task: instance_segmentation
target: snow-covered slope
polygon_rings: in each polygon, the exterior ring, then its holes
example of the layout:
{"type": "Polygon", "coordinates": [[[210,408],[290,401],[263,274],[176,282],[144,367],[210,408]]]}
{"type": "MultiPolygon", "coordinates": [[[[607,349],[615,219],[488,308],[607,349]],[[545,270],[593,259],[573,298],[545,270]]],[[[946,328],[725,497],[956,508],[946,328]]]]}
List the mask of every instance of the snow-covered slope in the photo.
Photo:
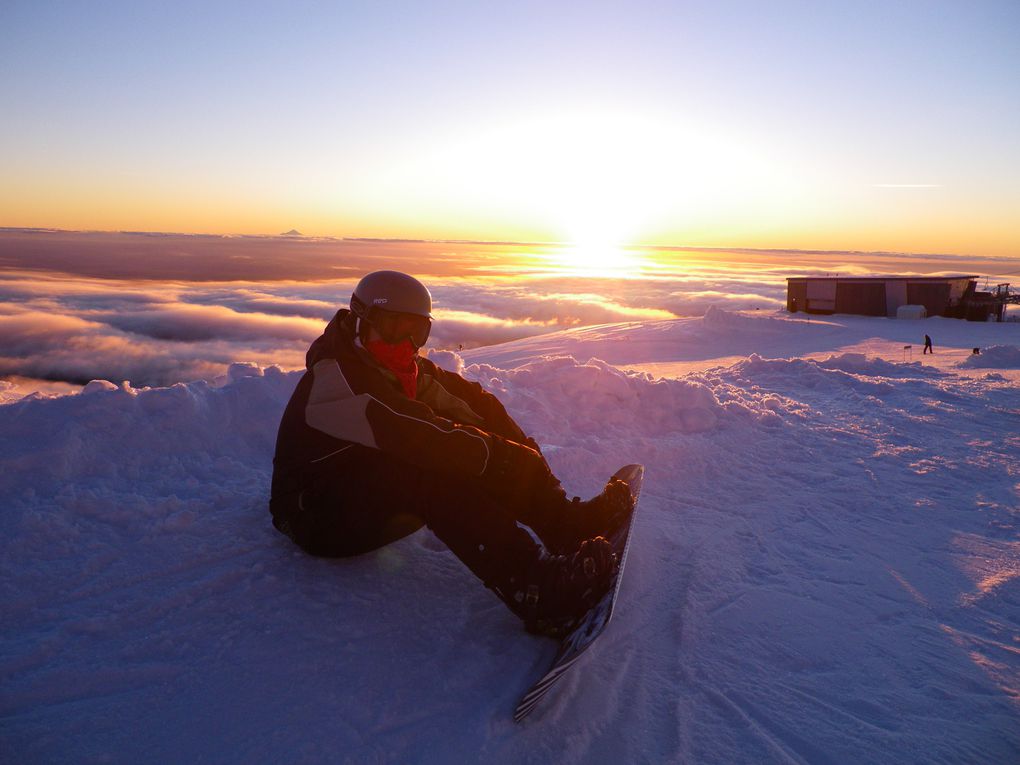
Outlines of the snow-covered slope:
{"type": "Polygon", "coordinates": [[[1011,762],[1020,759],[1020,394],[1010,376],[1020,324],[977,339],[962,335],[956,346],[1003,345],[986,357],[993,370],[901,360],[903,323],[875,320],[819,322],[713,311],[704,319],[591,328],[438,358],[495,391],[544,448],[570,493],[592,495],[614,468],[634,460],[648,466],[642,508],[618,617],[587,660],[521,727],[509,720],[516,699],[552,657],[554,643],[526,635],[505,609],[426,530],[374,554],[343,561],[312,560],[270,528],[266,503],[275,426],[298,374],[235,365],[225,387],[200,383],[139,390],[93,382],[81,395],[28,399],[0,406],[0,715],[0,750],[9,762],[941,762],[1011,762]],[[866,341],[897,351],[889,358],[844,351],[866,341]],[[658,371],[680,363],[687,374],[661,379],[639,369],[658,371]]]}

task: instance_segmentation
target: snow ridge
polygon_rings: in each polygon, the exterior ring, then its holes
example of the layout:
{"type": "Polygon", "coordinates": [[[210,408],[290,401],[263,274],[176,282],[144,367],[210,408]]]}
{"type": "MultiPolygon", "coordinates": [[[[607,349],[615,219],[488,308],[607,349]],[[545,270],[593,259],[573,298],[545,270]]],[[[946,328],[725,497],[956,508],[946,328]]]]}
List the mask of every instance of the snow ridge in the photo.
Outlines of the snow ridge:
{"type": "MultiPolygon", "coordinates": [[[[588,497],[621,463],[642,461],[647,468],[641,514],[618,616],[584,667],[523,727],[509,721],[515,701],[555,651],[553,643],[526,635],[508,613],[427,530],[368,556],[334,561],[309,558],[270,527],[266,503],[276,425],[299,374],[236,364],[221,387],[199,382],[147,389],[95,381],[79,395],[27,398],[0,407],[0,598],[6,628],[0,634],[0,743],[12,761],[423,762],[828,762],[1013,761],[1020,752],[1017,718],[1020,695],[1020,551],[1017,547],[1020,392],[1006,380],[965,377],[926,366],[839,352],[822,361],[751,354],[739,361],[664,380],[579,354],[576,335],[569,346],[508,369],[475,350],[463,371],[498,396],[541,445],[568,492],[588,497]]],[[[626,329],[628,349],[649,336],[640,324],[626,329]]],[[[437,360],[456,368],[466,360],[449,353],[437,360]]]]}

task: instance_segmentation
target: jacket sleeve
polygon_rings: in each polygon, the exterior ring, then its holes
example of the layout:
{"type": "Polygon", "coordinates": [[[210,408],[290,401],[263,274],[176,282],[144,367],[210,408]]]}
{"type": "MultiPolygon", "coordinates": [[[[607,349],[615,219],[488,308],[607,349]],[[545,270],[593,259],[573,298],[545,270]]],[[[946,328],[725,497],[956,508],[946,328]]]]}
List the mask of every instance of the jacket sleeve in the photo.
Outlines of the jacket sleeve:
{"type": "Polygon", "coordinates": [[[489,466],[494,436],[471,426],[458,424],[439,416],[427,405],[405,397],[393,390],[375,373],[366,371],[362,366],[326,358],[312,366],[313,379],[305,411],[305,418],[308,425],[333,437],[383,451],[423,468],[481,477],[489,466]]]}
{"type": "Polygon", "coordinates": [[[511,417],[497,397],[484,390],[477,382],[469,381],[457,374],[443,369],[431,363],[430,372],[440,384],[450,392],[464,401],[483,419],[486,430],[516,442],[532,445],[537,451],[537,444],[529,438],[511,417]]]}

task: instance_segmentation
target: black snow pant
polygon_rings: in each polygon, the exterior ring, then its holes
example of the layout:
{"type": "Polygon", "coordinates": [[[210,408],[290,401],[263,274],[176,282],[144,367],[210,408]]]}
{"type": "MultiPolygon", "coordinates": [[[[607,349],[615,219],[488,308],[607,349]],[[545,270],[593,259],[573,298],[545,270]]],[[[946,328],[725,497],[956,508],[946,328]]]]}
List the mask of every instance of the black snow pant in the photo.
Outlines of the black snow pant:
{"type": "Polygon", "coordinates": [[[490,588],[504,591],[510,578],[524,575],[542,549],[533,535],[518,523],[525,524],[540,536],[544,525],[554,526],[556,512],[565,500],[561,493],[551,495],[547,501],[527,507],[515,507],[490,495],[478,480],[424,470],[377,450],[354,446],[331,467],[328,460],[308,480],[304,490],[274,507],[274,524],[308,553],[328,557],[348,557],[369,552],[413,533],[425,525],[490,588]]]}

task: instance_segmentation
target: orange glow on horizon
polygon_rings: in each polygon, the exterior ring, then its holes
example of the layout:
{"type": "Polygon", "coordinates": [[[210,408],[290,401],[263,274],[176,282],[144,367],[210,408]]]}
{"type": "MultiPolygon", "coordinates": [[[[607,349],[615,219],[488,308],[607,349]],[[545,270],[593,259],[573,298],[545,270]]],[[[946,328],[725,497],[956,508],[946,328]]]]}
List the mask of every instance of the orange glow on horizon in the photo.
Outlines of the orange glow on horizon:
{"type": "MultiPolygon", "coordinates": [[[[771,216],[757,212],[751,200],[742,209],[706,208],[685,218],[660,209],[658,218],[642,220],[639,207],[657,194],[674,200],[667,184],[627,202],[632,186],[625,184],[619,193],[603,200],[594,193],[578,201],[583,178],[543,199],[540,212],[532,202],[520,209],[450,201],[442,206],[417,206],[413,198],[398,207],[326,203],[310,198],[286,201],[254,194],[245,196],[226,186],[199,191],[189,188],[144,187],[140,184],[49,184],[42,179],[22,185],[6,184],[0,191],[0,226],[77,230],[276,235],[295,228],[307,236],[358,237],[410,239],[573,243],[576,254],[569,256],[572,265],[617,270],[620,249],[630,245],[934,253],[1002,257],[1020,256],[1020,232],[1004,200],[975,198],[958,208],[937,189],[870,189],[845,203],[855,211],[849,220],[838,198],[800,210],[796,204],[771,216]],[[558,219],[549,211],[560,199],[558,219]]],[[[723,205],[725,195],[717,195],[717,205],[723,205]]]]}

